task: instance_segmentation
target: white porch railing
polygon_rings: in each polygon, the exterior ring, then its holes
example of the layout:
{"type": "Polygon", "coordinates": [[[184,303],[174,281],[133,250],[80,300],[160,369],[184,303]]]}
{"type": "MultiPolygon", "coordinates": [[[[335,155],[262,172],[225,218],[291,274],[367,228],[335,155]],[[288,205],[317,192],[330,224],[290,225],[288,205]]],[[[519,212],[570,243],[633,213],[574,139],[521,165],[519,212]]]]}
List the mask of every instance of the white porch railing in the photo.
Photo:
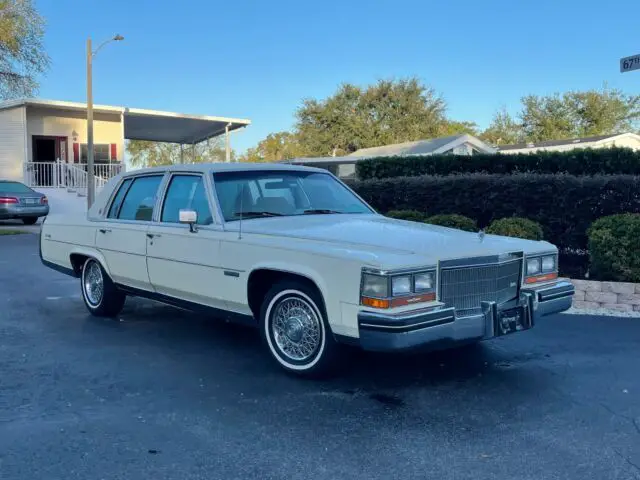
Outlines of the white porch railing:
{"type": "MultiPolygon", "coordinates": [[[[63,188],[80,193],[86,193],[88,183],[87,164],[70,164],[62,162],[29,162],[25,164],[25,183],[31,187],[56,187],[63,188]]],[[[94,164],[94,179],[96,190],[97,191],[103,187],[109,179],[123,171],[124,167],[122,164],[94,164]]]]}

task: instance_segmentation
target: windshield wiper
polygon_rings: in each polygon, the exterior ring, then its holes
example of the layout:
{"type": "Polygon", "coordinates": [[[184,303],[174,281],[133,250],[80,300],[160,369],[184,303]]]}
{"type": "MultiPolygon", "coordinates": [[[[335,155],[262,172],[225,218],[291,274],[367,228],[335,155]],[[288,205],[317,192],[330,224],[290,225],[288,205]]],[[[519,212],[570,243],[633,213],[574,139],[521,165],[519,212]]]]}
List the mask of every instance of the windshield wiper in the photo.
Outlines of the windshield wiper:
{"type": "Polygon", "coordinates": [[[304,214],[339,214],[344,213],[339,211],[328,209],[308,209],[303,211],[304,214]]]}
{"type": "Polygon", "coordinates": [[[240,212],[236,212],[235,215],[237,217],[248,217],[252,216],[259,217],[268,217],[283,216],[283,214],[274,212],[264,211],[244,211],[240,212]]]}

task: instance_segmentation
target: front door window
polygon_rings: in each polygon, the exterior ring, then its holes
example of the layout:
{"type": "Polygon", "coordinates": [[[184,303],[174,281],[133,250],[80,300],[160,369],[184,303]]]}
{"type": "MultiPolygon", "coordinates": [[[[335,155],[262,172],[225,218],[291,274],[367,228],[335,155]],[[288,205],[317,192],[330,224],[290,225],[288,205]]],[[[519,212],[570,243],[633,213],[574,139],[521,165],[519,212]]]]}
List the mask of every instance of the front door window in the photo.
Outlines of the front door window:
{"type": "Polygon", "coordinates": [[[161,221],[171,223],[179,223],[179,210],[194,210],[197,214],[197,225],[208,225],[214,222],[213,220],[202,176],[198,175],[174,175],[171,180],[165,198],[161,216],[161,221]]]}

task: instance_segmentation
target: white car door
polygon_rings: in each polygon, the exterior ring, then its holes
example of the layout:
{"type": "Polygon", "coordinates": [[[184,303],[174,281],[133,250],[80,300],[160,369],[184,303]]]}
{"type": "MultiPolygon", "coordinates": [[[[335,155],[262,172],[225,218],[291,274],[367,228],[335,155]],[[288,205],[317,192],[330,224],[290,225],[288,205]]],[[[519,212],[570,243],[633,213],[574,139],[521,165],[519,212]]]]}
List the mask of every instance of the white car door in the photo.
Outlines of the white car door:
{"type": "Polygon", "coordinates": [[[226,303],[219,286],[224,281],[224,273],[220,266],[219,252],[220,248],[221,225],[215,223],[208,180],[200,173],[184,173],[176,172],[171,175],[157,216],[147,233],[147,266],[150,280],[155,290],[159,294],[220,309],[226,309],[226,303]],[[197,223],[193,232],[188,225],[179,223],[179,210],[194,210],[197,214],[197,223]]]}
{"type": "Polygon", "coordinates": [[[153,291],[148,275],[146,260],[147,238],[146,233],[151,222],[154,207],[164,174],[157,174],[127,178],[123,180],[109,207],[105,220],[101,222],[96,233],[96,246],[104,256],[113,281],[120,284],[148,291],[153,291]]]}

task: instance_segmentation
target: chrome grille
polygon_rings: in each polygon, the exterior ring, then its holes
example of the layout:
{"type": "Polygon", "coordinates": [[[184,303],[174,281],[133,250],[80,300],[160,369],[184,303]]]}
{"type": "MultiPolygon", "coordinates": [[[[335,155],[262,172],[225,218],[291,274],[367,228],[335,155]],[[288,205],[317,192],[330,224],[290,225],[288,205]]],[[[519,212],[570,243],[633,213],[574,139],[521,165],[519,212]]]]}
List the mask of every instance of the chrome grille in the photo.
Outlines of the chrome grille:
{"type": "Polygon", "coordinates": [[[481,302],[495,302],[500,304],[516,298],[519,292],[522,262],[522,255],[510,254],[506,260],[501,261],[499,256],[485,257],[483,265],[478,261],[483,259],[468,260],[472,264],[467,266],[461,265],[462,261],[455,261],[455,266],[448,266],[444,261],[440,267],[440,301],[455,308],[457,316],[462,317],[481,313],[481,302]]]}

